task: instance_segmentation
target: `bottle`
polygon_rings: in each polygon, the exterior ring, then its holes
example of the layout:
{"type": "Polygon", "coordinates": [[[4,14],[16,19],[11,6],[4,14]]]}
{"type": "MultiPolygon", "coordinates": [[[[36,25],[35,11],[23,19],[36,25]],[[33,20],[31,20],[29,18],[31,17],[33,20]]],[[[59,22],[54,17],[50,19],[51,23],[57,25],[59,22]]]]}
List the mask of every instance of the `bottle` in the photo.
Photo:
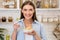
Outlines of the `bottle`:
{"type": "Polygon", "coordinates": [[[6,36],[6,40],[10,40],[10,35],[8,33],[6,36]]]}
{"type": "Polygon", "coordinates": [[[10,40],[10,35],[9,31],[7,31],[6,36],[6,40],[10,40]]]}

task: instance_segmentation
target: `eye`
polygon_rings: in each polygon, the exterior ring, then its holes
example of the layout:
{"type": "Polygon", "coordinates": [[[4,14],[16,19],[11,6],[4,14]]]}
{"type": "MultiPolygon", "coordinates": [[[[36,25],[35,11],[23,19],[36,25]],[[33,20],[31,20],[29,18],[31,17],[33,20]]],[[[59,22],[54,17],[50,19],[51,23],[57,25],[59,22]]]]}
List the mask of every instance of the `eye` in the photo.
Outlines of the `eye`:
{"type": "Polygon", "coordinates": [[[30,9],[31,12],[33,9],[30,9]]]}
{"type": "Polygon", "coordinates": [[[24,11],[27,11],[27,9],[24,9],[24,11]]]}

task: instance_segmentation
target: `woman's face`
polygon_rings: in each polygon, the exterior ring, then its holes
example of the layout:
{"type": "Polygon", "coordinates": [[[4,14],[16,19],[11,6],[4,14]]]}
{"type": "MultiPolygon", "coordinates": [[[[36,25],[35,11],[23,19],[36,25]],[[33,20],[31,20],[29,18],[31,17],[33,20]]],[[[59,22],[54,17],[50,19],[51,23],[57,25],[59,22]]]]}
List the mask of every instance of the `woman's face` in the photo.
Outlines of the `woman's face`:
{"type": "Polygon", "coordinates": [[[26,17],[24,18],[29,20],[30,18],[31,20],[34,12],[34,10],[33,6],[32,6],[28,4],[24,6],[22,10],[23,16],[26,17]]]}

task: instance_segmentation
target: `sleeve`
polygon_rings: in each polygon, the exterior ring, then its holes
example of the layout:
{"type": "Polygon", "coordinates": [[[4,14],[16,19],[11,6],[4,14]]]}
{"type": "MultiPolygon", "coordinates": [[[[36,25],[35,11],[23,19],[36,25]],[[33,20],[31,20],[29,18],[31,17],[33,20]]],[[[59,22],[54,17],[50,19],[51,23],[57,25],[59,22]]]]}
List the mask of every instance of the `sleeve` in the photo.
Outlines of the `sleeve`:
{"type": "Polygon", "coordinates": [[[21,31],[18,31],[17,36],[17,40],[24,40],[24,35],[23,31],[19,30],[21,31]]]}
{"type": "Polygon", "coordinates": [[[43,25],[40,25],[40,30],[41,32],[40,33],[42,40],[47,40],[46,33],[44,29],[43,25]]]}
{"type": "Polygon", "coordinates": [[[17,33],[16,40],[24,40],[24,36],[23,29],[23,25],[22,20],[20,20],[15,23],[18,23],[20,26],[17,31],[17,33]]]}

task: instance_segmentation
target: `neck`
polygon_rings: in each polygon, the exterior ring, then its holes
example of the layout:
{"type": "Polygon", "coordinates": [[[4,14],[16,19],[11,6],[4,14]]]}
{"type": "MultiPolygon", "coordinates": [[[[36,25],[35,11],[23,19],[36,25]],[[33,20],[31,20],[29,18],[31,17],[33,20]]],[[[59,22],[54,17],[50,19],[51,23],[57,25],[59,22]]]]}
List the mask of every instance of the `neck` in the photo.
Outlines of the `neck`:
{"type": "Polygon", "coordinates": [[[24,19],[24,22],[28,23],[32,23],[33,22],[32,19],[26,20],[28,19],[24,19]]]}

